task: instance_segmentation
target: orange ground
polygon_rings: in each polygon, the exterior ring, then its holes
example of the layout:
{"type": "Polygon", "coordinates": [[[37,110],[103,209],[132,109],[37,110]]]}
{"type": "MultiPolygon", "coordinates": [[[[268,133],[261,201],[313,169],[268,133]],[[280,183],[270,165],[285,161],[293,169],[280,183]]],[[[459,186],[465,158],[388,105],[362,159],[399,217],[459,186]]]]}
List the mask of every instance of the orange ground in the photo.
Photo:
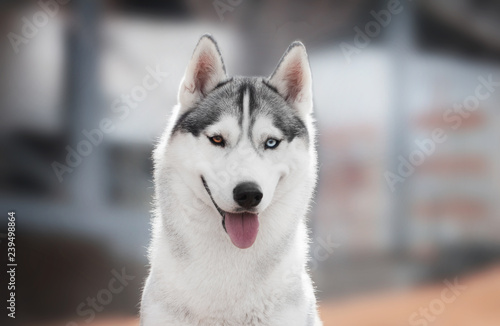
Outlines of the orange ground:
{"type": "MultiPolygon", "coordinates": [[[[321,304],[320,313],[325,326],[410,326],[408,319],[413,313],[418,312],[420,307],[428,307],[432,301],[441,297],[444,286],[438,285],[397,293],[371,296],[346,302],[325,302],[321,304]]],[[[428,324],[434,326],[500,326],[500,265],[485,272],[461,279],[459,283],[467,286],[456,299],[455,301],[445,304],[443,312],[437,316],[434,322],[428,324]]],[[[104,319],[87,325],[91,326],[139,326],[138,320],[134,318],[119,318],[117,319],[104,319]]],[[[49,326],[55,326],[60,324],[53,323],[49,326]]],[[[423,326],[425,324],[414,324],[423,326]]]]}
{"type": "MultiPolygon", "coordinates": [[[[409,318],[413,313],[418,312],[420,307],[428,307],[433,300],[441,297],[444,286],[434,286],[409,291],[396,294],[380,295],[340,304],[330,303],[321,304],[321,316],[324,321],[325,326],[331,325],[354,326],[397,326],[410,325],[409,318]]],[[[429,325],[436,326],[500,326],[500,265],[485,272],[464,278],[458,282],[467,286],[454,302],[445,304],[443,312],[429,325]]],[[[414,324],[423,326],[425,324],[414,324]]]]}

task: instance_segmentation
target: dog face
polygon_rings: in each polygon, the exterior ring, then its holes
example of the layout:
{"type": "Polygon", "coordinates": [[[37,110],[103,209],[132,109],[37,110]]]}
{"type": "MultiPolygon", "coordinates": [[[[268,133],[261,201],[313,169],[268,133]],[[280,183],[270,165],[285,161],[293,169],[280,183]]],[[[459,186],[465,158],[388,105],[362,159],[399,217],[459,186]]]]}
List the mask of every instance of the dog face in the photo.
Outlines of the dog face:
{"type": "Polygon", "coordinates": [[[240,248],[246,248],[252,245],[257,234],[260,214],[289,193],[301,193],[301,180],[315,159],[311,112],[312,106],[311,75],[304,46],[298,42],[292,44],[284,55],[270,78],[246,77],[227,77],[223,61],[215,41],[209,36],[203,36],[198,43],[180,86],[178,111],[173,115],[167,143],[166,161],[170,161],[169,171],[176,174],[205,205],[214,209],[222,219],[222,225],[235,245],[240,248]]]}

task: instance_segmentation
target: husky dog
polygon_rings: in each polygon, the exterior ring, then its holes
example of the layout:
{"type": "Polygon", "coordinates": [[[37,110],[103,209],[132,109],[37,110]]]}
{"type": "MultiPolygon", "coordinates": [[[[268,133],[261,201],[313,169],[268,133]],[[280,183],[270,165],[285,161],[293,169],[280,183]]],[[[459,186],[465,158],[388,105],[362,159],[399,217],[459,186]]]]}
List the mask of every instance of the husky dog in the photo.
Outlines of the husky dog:
{"type": "Polygon", "coordinates": [[[299,326],[323,325],[318,316],[313,285],[306,270],[308,245],[308,237],[305,218],[317,178],[317,160],[312,112],[312,79],[305,47],[301,42],[292,42],[271,77],[228,77],[218,46],[211,36],[205,35],[199,40],[180,86],[177,105],[161,140],[154,151],[155,208],[149,257],[151,269],[144,288],[141,311],[141,326],[191,325],[226,326],[260,325],[299,326]]]}

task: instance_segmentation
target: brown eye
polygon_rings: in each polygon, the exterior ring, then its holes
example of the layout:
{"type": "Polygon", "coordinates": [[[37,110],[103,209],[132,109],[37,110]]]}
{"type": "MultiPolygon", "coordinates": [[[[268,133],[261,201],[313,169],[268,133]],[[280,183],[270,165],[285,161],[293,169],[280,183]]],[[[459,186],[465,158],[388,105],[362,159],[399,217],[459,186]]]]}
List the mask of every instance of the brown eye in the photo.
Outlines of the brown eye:
{"type": "Polygon", "coordinates": [[[224,138],[222,136],[218,135],[210,137],[209,136],[209,140],[213,143],[212,144],[219,146],[223,146],[222,147],[225,145],[224,138]]]}

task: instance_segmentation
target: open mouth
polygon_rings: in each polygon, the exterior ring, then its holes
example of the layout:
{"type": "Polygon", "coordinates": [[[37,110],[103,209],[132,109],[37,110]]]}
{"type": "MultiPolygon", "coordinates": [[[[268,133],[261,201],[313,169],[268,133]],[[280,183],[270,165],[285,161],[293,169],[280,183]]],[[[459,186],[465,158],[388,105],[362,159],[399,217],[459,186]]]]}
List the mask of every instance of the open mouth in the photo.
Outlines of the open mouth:
{"type": "Polygon", "coordinates": [[[222,217],[222,225],[225,231],[229,236],[233,244],[240,249],[245,249],[252,246],[256,239],[259,227],[258,215],[256,213],[248,212],[232,213],[234,212],[227,212],[223,210],[217,205],[207,184],[203,176],[201,178],[203,185],[215,207],[222,217]]]}

